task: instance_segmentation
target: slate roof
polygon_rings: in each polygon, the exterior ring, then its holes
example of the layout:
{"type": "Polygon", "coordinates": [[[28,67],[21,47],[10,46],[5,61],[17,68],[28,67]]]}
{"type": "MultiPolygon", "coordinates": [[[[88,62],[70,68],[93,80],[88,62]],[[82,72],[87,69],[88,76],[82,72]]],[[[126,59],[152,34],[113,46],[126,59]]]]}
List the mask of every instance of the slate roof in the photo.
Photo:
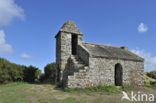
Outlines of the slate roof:
{"type": "Polygon", "coordinates": [[[125,50],[119,47],[110,46],[106,45],[102,45],[90,43],[83,42],[83,45],[89,52],[93,57],[102,57],[107,58],[122,59],[127,60],[138,61],[142,61],[143,63],[144,59],[131,52],[127,50],[125,50]]]}

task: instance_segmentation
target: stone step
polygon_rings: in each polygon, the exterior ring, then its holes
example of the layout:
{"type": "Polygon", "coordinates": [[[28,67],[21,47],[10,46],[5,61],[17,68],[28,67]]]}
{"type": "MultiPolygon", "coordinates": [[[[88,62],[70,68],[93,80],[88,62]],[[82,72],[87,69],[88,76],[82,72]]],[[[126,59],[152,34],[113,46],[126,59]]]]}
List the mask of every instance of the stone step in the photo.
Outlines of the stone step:
{"type": "Polygon", "coordinates": [[[85,64],[81,61],[74,61],[74,63],[79,64],[85,64]]]}
{"type": "Polygon", "coordinates": [[[68,76],[68,80],[74,80],[75,78],[74,79],[75,76],[74,75],[70,76],[72,75],[68,76]]]}
{"type": "Polygon", "coordinates": [[[89,69],[89,67],[88,66],[80,65],[79,65],[78,69],[79,67],[78,71],[75,71],[72,75],[68,75],[68,81],[77,81],[87,79],[89,79],[88,75],[87,77],[87,72],[89,69]]]}
{"type": "Polygon", "coordinates": [[[85,73],[87,71],[85,69],[81,69],[80,68],[79,73],[85,73]]]}
{"type": "Polygon", "coordinates": [[[84,64],[75,64],[77,63],[73,64],[77,67],[84,67],[84,64]]]}
{"type": "Polygon", "coordinates": [[[71,56],[72,59],[79,59],[78,56],[71,56]]]}
{"type": "Polygon", "coordinates": [[[76,60],[80,60],[81,59],[77,56],[73,57],[72,55],[71,58],[76,60]]]}
{"type": "Polygon", "coordinates": [[[84,69],[86,69],[86,70],[90,68],[87,66],[85,66],[84,69]]]}
{"type": "Polygon", "coordinates": [[[85,66],[86,66],[84,62],[77,56],[75,55],[71,55],[71,58],[75,64],[79,64],[85,66]]]}

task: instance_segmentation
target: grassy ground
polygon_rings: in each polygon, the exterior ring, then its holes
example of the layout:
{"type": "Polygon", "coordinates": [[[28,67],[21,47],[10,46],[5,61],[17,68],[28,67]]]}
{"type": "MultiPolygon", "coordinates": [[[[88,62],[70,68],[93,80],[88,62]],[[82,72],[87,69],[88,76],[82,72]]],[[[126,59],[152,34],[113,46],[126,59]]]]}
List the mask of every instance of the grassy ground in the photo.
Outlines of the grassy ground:
{"type": "MultiPolygon", "coordinates": [[[[119,91],[116,91],[116,89],[115,90],[113,86],[111,89],[113,91],[109,91],[108,88],[104,88],[103,87],[103,92],[97,91],[102,87],[94,88],[93,87],[90,91],[89,89],[84,91],[82,90],[67,90],[66,92],[62,90],[57,89],[54,85],[46,84],[37,84],[19,83],[10,83],[12,84],[0,85],[0,103],[133,103],[131,102],[126,101],[126,100],[121,102],[122,93],[119,91]],[[104,92],[105,91],[107,91],[108,89],[108,92],[104,92]],[[115,91],[117,92],[113,93],[115,91]]],[[[145,93],[152,93],[156,95],[156,90],[150,88],[144,87],[135,89],[133,90],[137,91],[141,91],[145,93]]]]}

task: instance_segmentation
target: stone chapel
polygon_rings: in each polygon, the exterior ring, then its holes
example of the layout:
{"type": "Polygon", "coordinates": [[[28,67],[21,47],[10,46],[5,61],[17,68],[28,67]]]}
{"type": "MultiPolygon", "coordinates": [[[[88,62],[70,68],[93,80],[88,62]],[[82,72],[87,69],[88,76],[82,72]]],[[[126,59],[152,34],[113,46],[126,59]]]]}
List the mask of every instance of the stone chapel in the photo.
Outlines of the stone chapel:
{"type": "Polygon", "coordinates": [[[144,59],[135,54],[128,50],[128,47],[118,47],[105,45],[90,43],[82,41],[82,37],[83,35],[72,21],[68,21],[64,23],[64,24],[56,35],[55,37],[56,39],[56,59],[57,81],[64,86],[71,88],[83,88],[92,86],[103,85],[109,85],[122,86],[123,84],[134,85],[144,85],[144,59]]]}

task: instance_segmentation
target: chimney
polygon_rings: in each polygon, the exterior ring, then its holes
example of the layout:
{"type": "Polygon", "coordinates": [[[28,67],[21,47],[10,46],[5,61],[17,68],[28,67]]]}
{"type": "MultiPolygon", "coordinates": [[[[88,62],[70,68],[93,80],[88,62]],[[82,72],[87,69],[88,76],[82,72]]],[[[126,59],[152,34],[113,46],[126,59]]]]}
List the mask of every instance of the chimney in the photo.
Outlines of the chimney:
{"type": "Polygon", "coordinates": [[[128,51],[128,47],[122,46],[123,47],[119,47],[122,49],[128,51]]]}

